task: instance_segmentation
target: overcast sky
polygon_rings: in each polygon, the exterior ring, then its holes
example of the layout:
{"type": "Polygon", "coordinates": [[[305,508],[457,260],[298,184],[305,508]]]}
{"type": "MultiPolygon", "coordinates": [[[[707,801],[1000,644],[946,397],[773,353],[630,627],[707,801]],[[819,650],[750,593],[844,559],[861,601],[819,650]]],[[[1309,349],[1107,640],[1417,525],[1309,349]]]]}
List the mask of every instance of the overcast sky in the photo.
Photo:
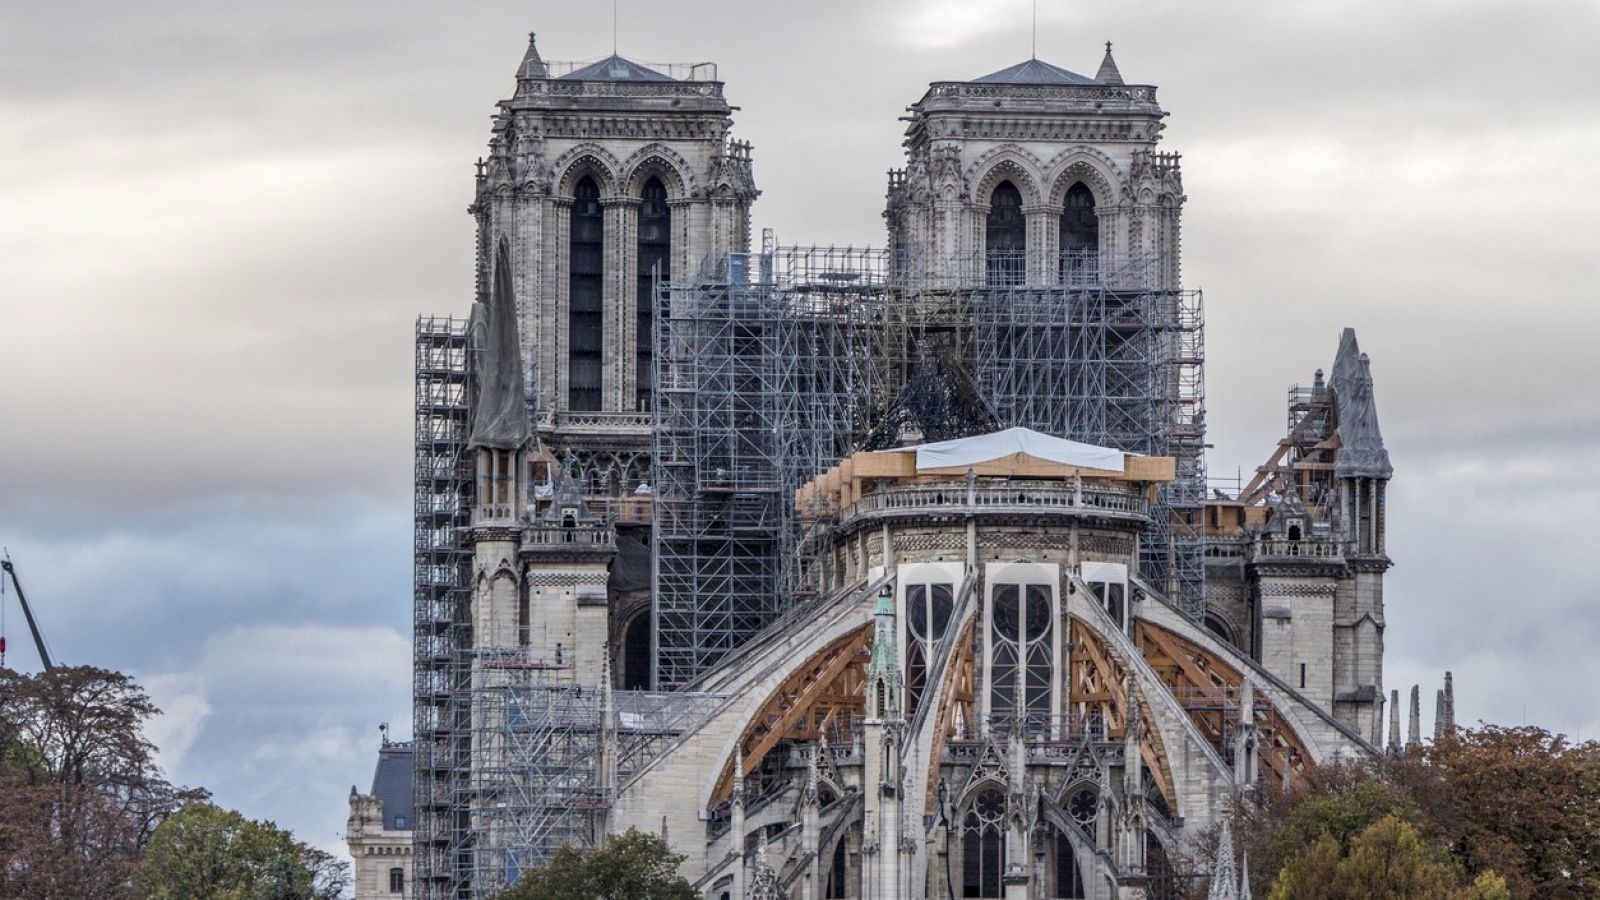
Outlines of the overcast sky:
{"type": "MultiPolygon", "coordinates": [[[[409,736],[411,332],[417,313],[466,313],[472,291],[471,164],[483,151],[494,101],[507,96],[530,29],[547,59],[595,59],[611,51],[611,10],[602,2],[9,3],[0,8],[0,529],[59,658],[135,672],[167,712],[154,731],[172,777],[338,849],[350,784],[369,785],[381,721],[409,736]]],[[[1600,5],[1592,0],[1241,3],[1040,1],[1038,56],[1092,74],[1108,38],[1128,82],[1157,84],[1170,118],[1164,148],[1185,154],[1185,280],[1205,290],[1212,473],[1250,472],[1283,432],[1285,387],[1331,365],[1341,326],[1355,326],[1372,361],[1379,409],[1393,460],[1386,678],[1391,688],[1424,682],[1425,721],[1444,670],[1455,671],[1460,720],[1529,723],[1600,738],[1600,592],[1595,588],[1600,452],[1600,174],[1600,5]]],[[[622,1],[619,49],[640,61],[718,61],[741,137],[755,143],[758,227],[775,227],[782,242],[881,244],[884,172],[900,160],[901,115],[932,80],[973,78],[1028,57],[1030,0],[889,0],[788,3],[622,1]]],[[[10,666],[38,667],[13,599],[6,598],[10,666]]]]}

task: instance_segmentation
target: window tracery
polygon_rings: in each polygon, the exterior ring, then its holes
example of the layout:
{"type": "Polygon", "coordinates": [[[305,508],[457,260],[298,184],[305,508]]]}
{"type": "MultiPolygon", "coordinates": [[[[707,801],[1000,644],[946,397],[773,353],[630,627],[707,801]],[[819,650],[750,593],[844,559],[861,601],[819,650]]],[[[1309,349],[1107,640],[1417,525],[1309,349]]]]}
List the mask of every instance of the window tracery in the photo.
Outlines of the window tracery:
{"type": "Polygon", "coordinates": [[[974,898],[997,898],[1003,896],[1002,873],[1004,865],[1006,799],[998,790],[990,788],[979,792],[963,818],[962,831],[962,896],[974,898]]]}
{"type": "Polygon", "coordinates": [[[990,685],[989,712],[992,725],[1002,725],[1012,720],[1031,731],[1048,731],[1051,716],[1054,678],[1054,614],[1050,586],[1042,584],[1001,584],[995,586],[990,606],[989,663],[990,685]]]}

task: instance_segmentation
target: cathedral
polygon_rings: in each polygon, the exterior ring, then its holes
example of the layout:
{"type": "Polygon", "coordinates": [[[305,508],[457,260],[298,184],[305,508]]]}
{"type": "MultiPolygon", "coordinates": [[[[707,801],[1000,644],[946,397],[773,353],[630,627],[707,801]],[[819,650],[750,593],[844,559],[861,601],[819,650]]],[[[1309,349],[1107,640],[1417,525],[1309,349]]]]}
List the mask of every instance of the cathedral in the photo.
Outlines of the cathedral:
{"type": "MultiPolygon", "coordinates": [[[[1351,329],[1329,337],[1327,367],[1288,393],[1287,430],[1248,483],[1219,491],[1206,482],[1202,298],[1183,286],[1181,157],[1160,148],[1166,115],[1153,86],[1124,79],[1108,45],[1092,77],[1033,58],[986,75],[932,83],[908,109],[904,167],[888,173],[883,249],[786,247],[751,226],[757,191],[752,146],[737,139],[717,66],[546,61],[530,36],[510,97],[499,102],[469,208],[479,235],[476,298],[468,316],[419,319],[416,348],[415,708],[410,851],[388,876],[416,898],[490,898],[563,845],[594,846],[631,827],[661,835],[684,860],[679,872],[706,898],[1159,898],[1184,896],[1221,876],[1192,871],[1192,850],[1260,783],[1292,784],[1308,766],[1382,751],[1386,493],[1392,470],[1376,414],[1372,366],[1351,329]]],[[[362,822],[394,822],[360,795],[362,822]]]]}

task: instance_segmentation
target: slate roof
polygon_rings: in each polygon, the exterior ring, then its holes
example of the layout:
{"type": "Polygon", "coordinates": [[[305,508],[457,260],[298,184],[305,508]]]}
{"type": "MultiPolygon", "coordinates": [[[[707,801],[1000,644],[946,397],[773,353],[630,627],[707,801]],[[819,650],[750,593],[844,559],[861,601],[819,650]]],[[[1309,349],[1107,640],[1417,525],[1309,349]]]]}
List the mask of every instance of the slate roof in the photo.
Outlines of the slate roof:
{"type": "Polygon", "coordinates": [[[676,80],[664,74],[616,55],[606,58],[561,76],[558,80],[596,81],[670,82],[676,80]]]}
{"type": "Polygon", "coordinates": [[[414,827],[413,804],[413,746],[410,742],[385,744],[381,747],[370,794],[382,802],[383,814],[383,826],[385,830],[409,830],[414,827]]]}
{"type": "Polygon", "coordinates": [[[1031,59],[975,79],[970,83],[1013,84],[1076,84],[1087,85],[1100,84],[1095,79],[1075,73],[1037,59],[1031,59]]]}

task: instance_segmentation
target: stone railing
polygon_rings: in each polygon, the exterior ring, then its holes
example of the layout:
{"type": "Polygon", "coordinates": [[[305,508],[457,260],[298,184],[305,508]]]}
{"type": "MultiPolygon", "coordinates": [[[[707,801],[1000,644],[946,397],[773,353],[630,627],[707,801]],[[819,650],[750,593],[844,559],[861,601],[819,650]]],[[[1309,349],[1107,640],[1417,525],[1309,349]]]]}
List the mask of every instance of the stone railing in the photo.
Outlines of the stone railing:
{"type": "Polygon", "coordinates": [[[930,86],[929,97],[944,99],[1019,99],[1042,100],[1090,108],[1103,108],[1107,105],[1156,106],[1156,88],[1152,86],[1130,85],[1031,85],[998,83],[936,82],[930,86]]]}
{"type": "MultiPolygon", "coordinates": [[[[717,64],[713,62],[650,62],[629,60],[633,63],[680,82],[713,83],[719,81],[717,64]]],[[[545,60],[544,65],[547,78],[554,80],[563,78],[603,60],[545,60]]]]}
{"type": "Polygon", "coordinates": [[[535,525],[522,528],[522,549],[526,551],[541,550],[614,550],[616,545],[615,530],[608,527],[565,527],[557,525],[535,525]]]}
{"type": "Polygon", "coordinates": [[[1148,505],[1142,493],[1137,490],[1086,486],[1080,490],[1068,485],[1020,484],[968,488],[958,483],[947,486],[922,486],[889,488],[866,495],[844,511],[843,519],[861,517],[882,518],[938,512],[968,514],[1057,514],[1141,519],[1147,515],[1148,505]]]}
{"type": "Polygon", "coordinates": [[[557,428],[611,430],[630,430],[649,429],[653,423],[653,414],[648,412],[583,411],[547,411],[539,418],[540,427],[557,428]]]}
{"type": "Polygon", "coordinates": [[[1254,559],[1265,559],[1300,558],[1337,560],[1343,557],[1343,547],[1339,542],[1321,541],[1261,540],[1255,545],[1253,555],[1254,559]]]}

